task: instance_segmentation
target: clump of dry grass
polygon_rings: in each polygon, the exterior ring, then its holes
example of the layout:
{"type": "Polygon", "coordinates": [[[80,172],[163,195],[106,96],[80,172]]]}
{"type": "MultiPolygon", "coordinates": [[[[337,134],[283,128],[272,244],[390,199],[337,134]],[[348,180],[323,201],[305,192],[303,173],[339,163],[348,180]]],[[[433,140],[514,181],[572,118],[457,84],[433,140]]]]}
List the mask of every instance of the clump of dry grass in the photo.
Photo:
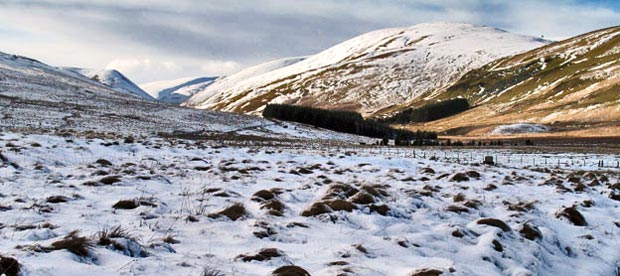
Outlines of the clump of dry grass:
{"type": "Polygon", "coordinates": [[[105,229],[98,232],[96,236],[97,245],[107,247],[114,250],[121,251],[125,255],[132,257],[147,257],[148,255],[147,251],[144,248],[139,242],[137,238],[124,229],[120,225],[109,229],[105,229]]]}
{"type": "Polygon", "coordinates": [[[51,196],[46,199],[47,202],[50,203],[56,204],[57,203],[65,203],[69,201],[70,200],[68,197],[61,195],[54,195],[56,196],[51,196]]]}
{"type": "Polygon", "coordinates": [[[333,211],[342,211],[351,212],[356,209],[358,209],[358,207],[354,204],[350,202],[344,200],[336,199],[337,200],[326,201],[325,204],[330,207],[333,211]]]}
{"type": "Polygon", "coordinates": [[[375,203],[376,201],[375,197],[369,193],[365,191],[360,191],[354,195],[351,199],[351,200],[353,203],[365,205],[375,203]]]}
{"type": "Polygon", "coordinates": [[[564,217],[566,218],[572,223],[577,226],[587,226],[588,224],[586,220],[581,213],[577,210],[576,206],[573,206],[565,208],[557,213],[556,214],[556,218],[564,217]]]}
{"type": "Polygon", "coordinates": [[[374,204],[369,205],[369,207],[372,212],[375,212],[383,216],[387,216],[390,210],[390,209],[387,205],[383,204],[378,204],[380,205],[374,204]]]}
{"type": "Polygon", "coordinates": [[[176,239],[173,235],[168,235],[162,239],[163,242],[169,244],[176,244],[180,243],[180,241],[176,239]]]}
{"type": "Polygon", "coordinates": [[[259,190],[252,196],[252,200],[254,201],[261,202],[271,200],[275,198],[276,196],[272,191],[268,190],[259,190]]]}
{"type": "Polygon", "coordinates": [[[290,265],[286,265],[288,266],[283,266],[277,269],[272,272],[272,276],[310,276],[310,273],[304,269],[298,266],[290,265]]]}
{"type": "Polygon", "coordinates": [[[286,208],[285,204],[284,204],[280,201],[276,199],[271,200],[261,203],[261,209],[266,209],[268,210],[268,214],[275,216],[283,216],[286,208]]]}
{"type": "Polygon", "coordinates": [[[329,213],[332,211],[325,203],[321,202],[316,202],[308,209],[304,210],[301,214],[301,216],[307,217],[316,216],[322,214],[329,213]]]}
{"type": "Polygon", "coordinates": [[[469,209],[465,207],[457,205],[448,205],[445,210],[449,212],[452,212],[460,214],[461,213],[468,213],[469,211],[469,209]]]}
{"type": "Polygon", "coordinates": [[[201,276],[226,276],[222,272],[216,269],[207,267],[208,268],[204,268],[202,273],[201,276]]]}
{"type": "Polygon", "coordinates": [[[137,200],[133,199],[129,200],[121,200],[116,203],[112,206],[112,208],[117,209],[134,209],[138,207],[139,206],[139,202],[137,200]]]}
{"type": "Polygon", "coordinates": [[[460,182],[469,181],[469,177],[464,173],[455,173],[450,179],[450,181],[456,182],[460,182]]]}
{"type": "Polygon", "coordinates": [[[17,276],[20,274],[21,268],[21,264],[15,259],[11,257],[7,257],[0,255],[0,275],[13,276],[17,276]]]}
{"type": "Polygon", "coordinates": [[[100,179],[99,182],[100,183],[104,185],[112,185],[121,181],[121,177],[119,176],[107,176],[100,179]]]}
{"type": "Polygon", "coordinates": [[[95,163],[103,167],[110,167],[114,165],[109,161],[104,159],[98,159],[95,163]]]}
{"type": "Polygon", "coordinates": [[[511,228],[503,221],[499,219],[491,218],[482,218],[477,221],[477,224],[486,225],[495,227],[499,228],[503,231],[506,232],[510,232],[511,230],[511,228]]]}
{"type": "Polygon", "coordinates": [[[52,243],[50,247],[47,247],[48,251],[67,250],[72,253],[79,256],[84,257],[90,256],[90,250],[96,245],[90,238],[83,236],[79,236],[79,231],[76,230],[69,233],[62,239],[52,243]]]}
{"type": "Polygon", "coordinates": [[[413,271],[408,275],[410,276],[439,276],[443,274],[443,271],[438,269],[432,268],[424,268],[413,271]]]}
{"type": "Polygon", "coordinates": [[[334,184],[329,187],[329,188],[325,193],[324,200],[333,199],[347,199],[357,193],[359,190],[352,186],[347,184],[334,184]]]}
{"type": "Polygon", "coordinates": [[[523,227],[520,231],[520,232],[523,236],[524,237],[529,240],[533,240],[542,239],[542,233],[538,228],[538,227],[531,225],[528,223],[524,223],[523,227]]]}
{"type": "Polygon", "coordinates": [[[134,240],[134,237],[131,235],[119,225],[110,229],[104,229],[100,231],[96,234],[97,240],[97,245],[103,246],[114,245],[114,243],[113,239],[118,238],[125,238],[129,239],[134,240]]]}
{"type": "Polygon", "coordinates": [[[485,188],[482,188],[486,191],[492,191],[498,188],[496,185],[492,184],[488,184],[485,188]]]}
{"type": "Polygon", "coordinates": [[[229,218],[230,220],[235,221],[242,217],[246,216],[247,212],[245,206],[241,203],[235,203],[218,212],[213,214],[208,215],[211,218],[218,218],[224,216],[229,218]]]}
{"type": "Polygon", "coordinates": [[[112,208],[117,209],[134,209],[140,206],[157,207],[157,204],[154,198],[137,198],[135,199],[121,200],[116,203],[112,206],[112,208]]]}
{"type": "Polygon", "coordinates": [[[465,200],[466,199],[464,194],[460,193],[457,194],[453,196],[453,201],[456,202],[461,202],[465,200]]]}
{"type": "Polygon", "coordinates": [[[235,259],[242,260],[243,262],[260,261],[265,261],[284,256],[286,254],[280,250],[276,248],[264,248],[260,250],[256,254],[252,255],[248,255],[242,254],[236,257],[235,259]]]}

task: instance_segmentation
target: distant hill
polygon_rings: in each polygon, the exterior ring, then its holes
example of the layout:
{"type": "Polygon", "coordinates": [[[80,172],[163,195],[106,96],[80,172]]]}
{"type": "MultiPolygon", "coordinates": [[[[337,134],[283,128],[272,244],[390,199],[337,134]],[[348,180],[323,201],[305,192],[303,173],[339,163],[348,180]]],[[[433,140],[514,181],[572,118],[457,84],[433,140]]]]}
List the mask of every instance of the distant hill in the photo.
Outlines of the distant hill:
{"type": "Polygon", "coordinates": [[[95,69],[73,68],[63,68],[83,75],[91,79],[99,82],[112,88],[117,91],[124,93],[134,95],[146,99],[151,100],[155,99],[139,87],[128,78],[120,72],[116,70],[99,70],[95,69]]]}
{"type": "Polygon", "coordinates": [[[199,78],[186,78],[174,80],[153,82],[140,85],[151,96],[161,102],[178,105],[184,102],[190,97],[203,90],[217,80],[217,77],[201,77],[199,78]]]}

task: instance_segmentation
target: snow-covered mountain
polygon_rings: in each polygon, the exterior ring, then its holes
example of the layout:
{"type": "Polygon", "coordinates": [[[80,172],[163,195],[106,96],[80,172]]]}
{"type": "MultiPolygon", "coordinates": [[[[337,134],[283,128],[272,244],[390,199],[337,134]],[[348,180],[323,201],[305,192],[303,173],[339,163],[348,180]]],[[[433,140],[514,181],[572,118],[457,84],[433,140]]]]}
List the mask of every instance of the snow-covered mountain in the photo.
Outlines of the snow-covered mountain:
{"type": "MultiPolygon", "coordinates": [[[[306,57],[290,57],[268,62],[247,68],[235,74],[221,78],[204,90],[197,93],[185,102],[184,105],[193,107],[206,108],[201,105],[199,107],[198,103],[210,102],[216,105],[221,103],[225,105],[231,95],[224,91],[232,91],[244,83],[251,82],[256,78],[260,79],[261,76],[269,75],[273,72],[300,62],[306,59],[306,57]]],[[[211,106],[208,108],[218,109],[211,106]]]]}
{"type": "Polygon", "coordinates": [[[88,69],[80,68],[69,67],[64,69],[78,73],[83,75],[91,79],[101,83],[108,86],[117,91],[128,94],[137,96],[149,100],[155,99],[152,97],[119,71],[113,69],[109,70],[88,69]]]}
{"type": "Polygon", "coordinates": [[[184,78],[176,80],[160,81],[153,82],[140,85],[141,88],[147,92],[151,96],[159,101],[171,104],[175,104],[178,105],[184,102],[190,97],[199,92],[205,89],[215,81],[218,77],[201,77],[199,78],[184,78]]]}
{"type": "Polygon", "coordinates": [[[188,100],[185,105],[199,108],[231,111],[254,114],[258,113],[270,102],[299,104],[331,108],[341,108],[359,111],[368,116],[392,110],[421,96],[440,92],[470,70],[480,67],[491,61],[546,45],[547,41],[527,36],[512,34],[495,28],[457,23],[427,23],[405,28],[384,29],[365,34],[342,43],[315,55],[287,66],[248,76],[233,75],[216,82],[188,100]]]}

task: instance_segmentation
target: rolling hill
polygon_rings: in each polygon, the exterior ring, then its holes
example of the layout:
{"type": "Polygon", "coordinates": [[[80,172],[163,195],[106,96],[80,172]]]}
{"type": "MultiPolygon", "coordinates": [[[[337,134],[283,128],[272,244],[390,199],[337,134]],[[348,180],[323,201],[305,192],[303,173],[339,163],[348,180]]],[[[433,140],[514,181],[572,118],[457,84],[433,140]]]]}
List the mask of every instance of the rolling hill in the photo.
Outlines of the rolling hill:
{"type": "Polygon", "coordinates": [[[152,82],[141,85],[142,88],[154,98],[161,102],[178,105],[186,101],[190,97],[212,84],[218,77],[200,77],[198,78],[185,78],[176,80],[152,82]]]}
{"type": "Polygon", "coordinates": [[[232,75],[221,79],[189,99],[184,105],[198,108],[231,111],[249,114],[259,114],[266,104],[271,102],[307,105],[316,107],[346,109],[362,112],[366,117],[397,110],[407,103],[423,95],[431,95],[446,88],[466,73],[498,58],[512,55],[545,45],[547,41],[531,37],[513,34],[495,28],[455,23],[428,23],[410,27],[379,30],[356,37],[317,54],[284,66],[249,76],[232,75]]]}
{"type": "Polygon", "coordinates": [[[456,116],[425,124],[426,127],[444,130],[456,134],[484,134],[501,125],[515,123],[547,124],[551,131],[561,132],[590,133],[589,135],[609,135],[620,133],[616,122],[620,121],[620,26],[596,31],[555,43],[528,52],[494,61],[465,75],[444,93],[432,99],[433,101],[458,97],[466,98],[475,108],[456,116]]]}
{"type": "Polygon", "coordinates": [[[120,92],[140,97],[144,99],[151,100],[155,99],[139,87],[128,78],[120,72],[114,69],[110,70],[85,69],[83,68],[63,68],[80,74],[81,74],[93,80],[101,83],[112,88],[113,89],[120,92]]]}

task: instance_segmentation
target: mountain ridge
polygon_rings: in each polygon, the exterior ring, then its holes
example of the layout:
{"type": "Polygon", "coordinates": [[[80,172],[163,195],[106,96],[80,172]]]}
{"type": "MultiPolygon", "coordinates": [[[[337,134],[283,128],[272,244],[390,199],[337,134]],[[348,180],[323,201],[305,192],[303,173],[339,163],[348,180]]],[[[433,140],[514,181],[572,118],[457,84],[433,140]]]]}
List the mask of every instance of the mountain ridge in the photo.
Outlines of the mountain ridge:
{"type": "Polygon", "coordinates": [[[374,116],[378,110],[386,109],[449,85],[471,69],[481,66],[497,58],[515,54],[547,44],[538,38],[512,34],[500,29],[461,23],[426,23],[404,28],[393,28],[373,31],[348,40],[297,63],[262,74],[231,87],[218,88],[215,84],[189,99],[185,104],[197,108],[229,111],[252,114],[259,114],[265,104],[272,102],[307,105],[317,107],[338,108],[362,112],[366,116],[374,116]]]}

